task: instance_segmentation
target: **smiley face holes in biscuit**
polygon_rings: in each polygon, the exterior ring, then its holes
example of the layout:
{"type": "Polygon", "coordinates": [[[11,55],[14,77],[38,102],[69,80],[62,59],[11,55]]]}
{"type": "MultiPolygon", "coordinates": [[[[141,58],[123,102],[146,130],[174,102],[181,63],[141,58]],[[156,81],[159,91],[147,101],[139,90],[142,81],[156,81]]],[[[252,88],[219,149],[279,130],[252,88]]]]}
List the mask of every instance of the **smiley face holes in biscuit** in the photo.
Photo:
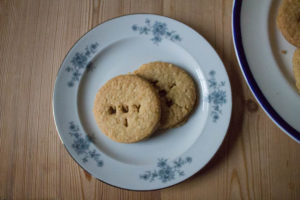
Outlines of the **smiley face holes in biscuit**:
{"type": "Polygon", "coordinates": [[[123,124],[125,127],[128,127],[128,122],[127,118],[125,118],[123,124]]]}
{"type": "MultiPolygon", "coordinates": [[[[127,113],[131,110],[129,110],[129,106],[127,105],[119,105],[118,108],[119,111],[118,112],[123,113],[127,113]]],[[[117,112],[116,106],[109,106],[108,109],[108,114],[111,115],[116,114],[117,112]]],[[[140,104],[133,104],[132,107],[132,111],[135,112],[139,113],[141,106],[140,104]]]]}
{"type": "MultiPolygon", "coordinates": [[[[171,107],[174,103],[172,99],[168,98],[166,98],[166,105],[169,107],[171,107]]],[[[173,83],[169,86],[169,90],[170,90],[176,86],[176,83],[175,82],[173,83]]]]}
{"type": "Polygon", "coordinates": [[[134,104],[132,105],[134,112],[135,110],[138,114],[139,113],[141,105],[139,103],[138,105],[134,104]]]}
{"type": "Polygon", "coordinates": [[[121,112],[124,113],[128,113],[129,110],[127,105],[121,105],[120,108],[121,108],[121,112]]]}
{"type": "MultiPolygon", "coordinates": [[[[122,105],[114,106],[109,106],[108,109],[108,114],[111,115],[115,115],[118,111],[118,113],[125,114],[130,112],[129,106],[124,104],[120,104],[122,105]]],[[[131,106],[132,112],[134,112],[139,113],[140,111],[141,105],[139,104],[134,104],[131,106]]],[[[128,125],[128,119],[125,117],[123,121],[123,125],[126,127],[128,127],[129,123],[128,125]]]]}
{"type": "MultiPolygon", "coordinates": [[[[128,105],[122,104],[118,106],[118,107],[120,111],[120,113],[125,114],[129,112],[129,109],[128,105]]],[[[128,120],[126,116],[123,120],[123,125],[126,127],[128,127],[128,120]]]]}
{"type": "MultiPolygon", "coordinates": [[[[172,99],[168,98],[167,95],[168,91],[167,91],[164,89],[160,89],[158,85],[157,86],[158,81],[156,80],[151,80],[150,82],[152,86],[153,86],[158,89],[160,90],[158,92],[160,97],[163,98],[164,98],[165,102],[167,106],[167,107],[171,107],[174,104],[172,99]]],[[[176,83],[174,82],[170,85],[169,86],[169,91],[176,86],[176,83]]]]}
{"type": "Polygon", "coordinates": [[[109,106],[108,111],[109,115],[117,114],[116,113],[116,107],[114,106],[109,106]]]}
{"type": "Polygon", "coordinates": [[[151,80],[149,81],[152,86],[157,87],[158,80],[151,80]]]}

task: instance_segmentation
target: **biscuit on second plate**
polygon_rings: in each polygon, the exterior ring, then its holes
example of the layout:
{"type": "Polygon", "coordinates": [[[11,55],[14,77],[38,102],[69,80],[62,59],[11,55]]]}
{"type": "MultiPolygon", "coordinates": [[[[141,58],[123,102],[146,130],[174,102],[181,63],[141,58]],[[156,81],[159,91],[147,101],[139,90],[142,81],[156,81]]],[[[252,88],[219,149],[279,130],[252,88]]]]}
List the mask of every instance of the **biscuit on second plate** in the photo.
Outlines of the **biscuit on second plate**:
{"type": "Polygon", "coordinates": [[[293,67],[294,75],[296,82],[296,86],[298,90],[299,94],[300,92],[300,48],[296,49],[296,50],[293,56],[293,67]]]}
{"type": "Polygon", "coordinates": [[[280,6],[277,16],[277,25],[278,27],[281,31],[286,40],[297,47],[300,47],[300,0],[283,0],[280,6]]]}

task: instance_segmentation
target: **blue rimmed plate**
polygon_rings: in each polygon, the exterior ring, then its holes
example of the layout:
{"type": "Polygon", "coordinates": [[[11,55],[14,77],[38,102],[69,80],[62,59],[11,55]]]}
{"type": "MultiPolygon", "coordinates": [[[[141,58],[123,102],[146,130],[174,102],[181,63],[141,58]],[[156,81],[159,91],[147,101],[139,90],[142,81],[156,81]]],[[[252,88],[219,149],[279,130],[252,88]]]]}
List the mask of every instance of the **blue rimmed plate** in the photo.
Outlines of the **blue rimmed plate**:
{"type": "Polygon", "coordinates": [[[228,77],[222,62],[214,50],[202,36],[187,26],[175,20],[162,16],[146,14],[137,14],[124,16],[110,20],[96,27],[83,36],[71,49],[64,60],[58,73],[55,85],[53,100],[53,108],[55,121],[60,138],[70,154],[78,164],[93,176],[109,184],[122,188],[133,190],[152,190],[167,187],[183,181],[197,172],[211,159],[223,141],[229,124],[232,106],[230,85],[228,77]],[[97,91],[105,82],[115,76],[132,72],[142,64],[152,61],[161,61],[173,63],[183,68],[191,74],[197,84],[199,93],[199,101],[194,113],[185,125],[157,134],[145,141],[132,144],[122,144],[114,142],[101,133],[97,126],[92,113],[93,102],[97,91]]]}
{"type": "Polygon", "coordinates": [[[273,121],[277,125],[288,135],[295,140],[300,143],[300,96],[297,92],[294,82],[295,82],[292,70],[292,58],[295,48],[285,40],[276,26],[276,20],[277,10],[281,1],[277,0],[276,1],[268,0],[259,1],[253,0],[235,0],[233,5],[232,24],[233,36],[235,49],[238,60],[245,79],[248,83],[249,87],[259,103],[264,110],[273,121]]]}

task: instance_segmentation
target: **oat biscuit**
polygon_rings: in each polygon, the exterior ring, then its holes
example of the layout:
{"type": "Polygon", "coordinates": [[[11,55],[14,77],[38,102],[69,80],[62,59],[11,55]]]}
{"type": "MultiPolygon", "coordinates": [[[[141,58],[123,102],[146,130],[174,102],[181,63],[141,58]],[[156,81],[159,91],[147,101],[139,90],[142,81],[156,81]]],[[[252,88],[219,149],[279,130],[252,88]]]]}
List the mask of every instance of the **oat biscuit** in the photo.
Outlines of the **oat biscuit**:
{"type": "Polygon", "coordinates": [[[300,0],[283,0],[280,6],[277,17],[277,25],[278,27],[281,31],[286,40],[292,44],[298,47],[300,47],[300,0]]]}
{"type": "Polygon", "coordinates": [[[300,92],[300,50],[299,48],[297,49],[296,50],[293,56],[293,69],[296,82],[296,86],[298,90],[299,94],[300,92]]]}
{"type": "Polygon", "coordinates": [[[154,85],[158,92],[161,100],[161,120],[160,124],[159,129],[166,129],[174,127],[182,122],[186,119],[193,109],[196,101],[197,96],[196,92],[196,88],[195,84],[193,80],[185,71],[178,67],[174,65],[169,63],[159,62],[151,62],[153,63],[144,64],[137,70],[134,73],[144,78],[154,85]]]}
{"type": "Polygon", "coordinates": [[[144,79],[134,75],[121,75],[109,80],[98,92],[95,99],[93,111],[97,123],[100,129],[110,138],[115,141],[123,143],[130,143],[137,142],[151,135],[155,131],[159,124],[161,112],[160,99],[152,85],[144,79]]]}

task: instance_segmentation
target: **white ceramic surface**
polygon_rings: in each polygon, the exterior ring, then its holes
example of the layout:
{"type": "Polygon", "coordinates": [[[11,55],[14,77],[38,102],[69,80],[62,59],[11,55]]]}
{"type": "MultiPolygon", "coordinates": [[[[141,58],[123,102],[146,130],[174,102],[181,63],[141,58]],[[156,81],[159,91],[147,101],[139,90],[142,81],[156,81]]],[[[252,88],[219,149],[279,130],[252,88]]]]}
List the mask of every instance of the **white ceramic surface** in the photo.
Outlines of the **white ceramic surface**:
{"type": "Polygon", "coordinates": [[[119,187],[134,190],[150,190],[164,188],[183,181],[197,172],[211,159],[221,144],[227,131],[230,120],[232,106],[230,85],[226,71],[220,59],[214,50],[202,36],[184,24],[169,18],[156,15],[144,14],[137,14],[124,16],[110,20],[96,27],[81,38],[71,49],[64,60],[58,73],[53,98],[53,108],[56,125],[61,139],[68,151],[77,163],[93,176],[109,184],[119,187]],[[198,86],[199,100],[194,112],[186,124],[180,127],[157,133],[147,140],[132,144],[125,144],[117,143],[109,139],[99,130],[93,117],[92,109],[95,96],[99,88],[107,81],[115,76],[132,72],[142,64],[153,61],[161,61],[173,63],[181,67],[191,74],[198,86]]]}

